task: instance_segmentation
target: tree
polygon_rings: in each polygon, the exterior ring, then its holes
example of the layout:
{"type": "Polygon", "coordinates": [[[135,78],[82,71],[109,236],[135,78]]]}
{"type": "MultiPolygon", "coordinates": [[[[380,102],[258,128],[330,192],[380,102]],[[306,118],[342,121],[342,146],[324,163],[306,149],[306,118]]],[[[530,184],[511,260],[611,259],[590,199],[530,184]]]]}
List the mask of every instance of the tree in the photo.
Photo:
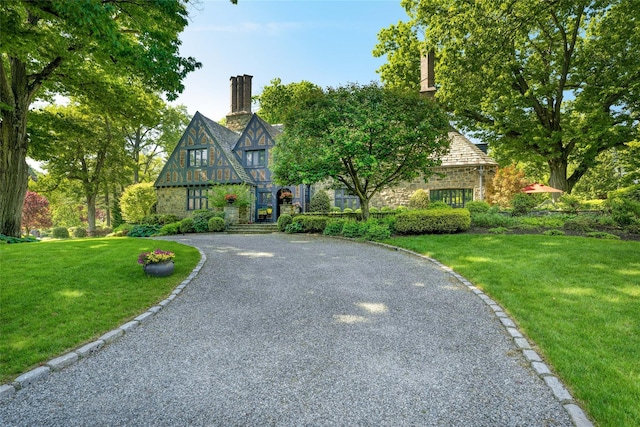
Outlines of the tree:
{"type": "Polygon", "coordinates": [[[283,85],[280,78],[272,79],[269,85],[265,86],[261,95],[257,96],[260,104],[260,108],[258,112],[261,118],[270,123],[284,123],[288,114],[290,114],[295,105],[298,105],[305,100],[322,94],[322,89],[318,86],[312,83],[305,81],[283,85]]]}
{"type": "Polygon", "coordinates": [[[431,168],[440,164],[439,158],[449,149],[448,131],[449,127],[447,118],[433,101],[413,92],[382,88],[376,84],[362,86],[351,84],[343,87],[325,89],[321,96],[308,99],[295,106],[286,118],[284,132],[278,139],[274,152],[274,175],[276,180],[284,185],[303,184],[312,184],[329,178],[359,197],[363,216],[368,219],[370,199],[384,188],[389,188],[422,175],[426,180],[431,174],[431,168]]]}
{"type": "Polygon", "coordinates": [[[47,228],[52,226],[52,218],[49,209],[49,202],[47,198],[35,192],[27,191],[24,201],[22,211],[22,224],[25,229],[25,234],[28,234],[32,228],[47,228]]]}
{"type": "MultiPolygon", "coordinates": [[[[459,125],[466,130],[478,132],[485,139],[509,152],[513,160],[542,161],[547,165],[550,185],[569,193],[589,169],[598,164],[600,153],[621,147],[638,136],[638,108],[640,104],[640,65],[636,54],[640,49],[639,0],[579,1],[568,2],[558,1],[519,0],[507,3],[495,0],[469,2],[430,0],[404,0],[403,4],[409,14],[413,28],[424,33],[425,42],[421,51],[435,50],[438,61],[436,67],[437,99],[445,108],[453,113],[459,125]]],[[[382,75],[392,82],[392,76],[382,75]]]]}
{"type": "Polygon", "coordinates": [[[60,0],[41,1],[15,0],[0,2],[0,27],[2,31],[2,41],[0,53],[0,233],[13,236],[19,236],[22,202],[26,193],[28,168],[25,160],[30,147],[27,129],[31,104],[38,98],[50,99],[53,94],[71,95],[90,94],[96,99],[100,98],[99,85],[101,75],[124,76],[136,76],[151,90],[166,92],[169,99],[174,99],[183,89],[182,78],[201,65],[192,58],[184,58],[179,55],[179,34],[187,24],[186,1],[176,0],[134,2],[127,0],[114,0],[106,2],[99,0],[74,1],[60,0]]]}
{"type": "Polygon", "coordinates": [[[92,106],[73,103],[65,107],[50,106],[33,114],[33,133],[34,145],[48,144],[49,157],[44,166],[52,177],[58,181],[64,179],[80,182],[86,205],[89,232],[94,233],[96,224],[96,202],[101,187],[104,183],[105,173],[112,165],[117,165],[123,162],[124,152],[123,147],[124,135],[119,132],[119,127],[109,114],[96,114],[92,106]]]}
{"type": "Polygon", "coordinates": [[[388,62],[380,67],[377,71],[380,75],[381,79],[387,87],[407,89],[416,91],[420,91],[420,68],[421,44],[418,38],[418,30],[409,22],[401,22],[381,30],[378,34],[379,43],[374,47],[373,54],[374,57],[381,57],[386,55],[388,62]]]}
{"type": "Polygon", "coordinates": [[[514,165],[511,165],[497,170],[493,180],[493,190],[490,197],[491,203],[496,204],[504,208],[509,207],[515,195],[522,192],[522,190],[528,183],[525,177],[525,173],[514,165]]]}
{"type": "Polygon", "coordinates": [[[139,183],[127,187],[120,198],[120,207],[123,218],[130,223],[139,223],[146,216],[150,214],[153,207],[157,202],[156,193],[152,183],[139,183]]]}

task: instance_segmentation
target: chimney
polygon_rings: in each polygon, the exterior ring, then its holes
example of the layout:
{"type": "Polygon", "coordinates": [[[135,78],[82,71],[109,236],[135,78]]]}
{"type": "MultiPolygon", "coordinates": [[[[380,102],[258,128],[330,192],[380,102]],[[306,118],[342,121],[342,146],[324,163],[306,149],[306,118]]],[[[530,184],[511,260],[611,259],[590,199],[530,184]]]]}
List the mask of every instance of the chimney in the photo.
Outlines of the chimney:
{"type": "Polygon", "coordinates": [[[433,51],[429,51],[426,56],[421,56],[421,72],[420,93],[432,98],[435,94],[436,90],[435,83],[435,54],[433,51]]]}
{"type": "Polygon", "coordinates": [[[251,98],[252,94],[251,95],[252,89],[252,76],[244,74],[243,78],[244,84],[244,94],[243,98],[244,100],[243,104],[244,108],[243,112],[244,111],[251,113],[251,102],[252,102],[251,98]]]}
{"type": "Polygon", "coordinates": [[[248,123],[252,116],[251,109],[252,76],[244,74],[246,75],[231,77],[230,79],[231,83],[230,87],[231,93],[231,112],[226,116],[227,122],[227,128],[228,128],[236,132],[242,132],[248,123]]]}
{"type": "Polygon", "coordinates": [[[233,113],[237,111],[237,79],[236,77],[232,77],[230,78],[231,84],[231,113],[233,113]]]}

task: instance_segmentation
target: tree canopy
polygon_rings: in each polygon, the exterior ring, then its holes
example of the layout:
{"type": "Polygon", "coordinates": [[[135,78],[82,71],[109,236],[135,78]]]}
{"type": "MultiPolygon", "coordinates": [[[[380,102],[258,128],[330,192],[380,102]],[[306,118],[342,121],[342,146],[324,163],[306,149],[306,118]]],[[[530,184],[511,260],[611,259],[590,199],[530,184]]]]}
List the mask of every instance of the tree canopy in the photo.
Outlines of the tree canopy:
{"type": "Polygon", "coordinates": [[[37,99],[51,99],[54,94],[84,96],[102,99],[107,82],[102,76],[135,77],[148,89],[166,93],[169,100],[174,98],[183,90],[182,79],[200,65],[195,59],[180,56],[178,34],[188,25],[186,3],[181,0],[153,0],[142,2],[123,0],[102,1],[98,0],[73,1],[61,0],[38,1],[16,0],[0,2],[0,27],[2,31],[2,43],[0,47],[0,233],[15,236],[19,235],[21,209],[27,186],[28,168],[25,161],[29,148],[29,138],[26,131],[30,106],[37,99]]]}
{"type": "Polygon", "coordinates": [[[274,78],[263,90],[262,94],[257,97],[261,106],[258,112],[259,116],[270,123],[284,123],[288,114],[290,114],[295,107],[306,99],[316,96],[322,93],[322,89],[318,86],[307,81],[302,81],[298,83],[282,84],[281,78],[274,78]]]}
{"type": "Polygon", "coordinates": [[[308,98],[297,104],[286,117],[284,132],[278,139],[274,152],[274,165],[273,170],[276,181],[286,185],[315,183],[330,179],[359,197],[363,213],[367,218],[370,199],[383,189],[414,179],[422,174],[426,180],[431,174],[430,168],[438,165],[440,157],[447,152],[449,146],[447,117],[432,100],[421,97],[417,92],[383,88],[376,84],[364,85],[351,84],[343,87],[328,88],[316,96],[308,98]]]}
{"type": "MultiPolygon", "coordinates": [[[[551,186],[570,192],[583,175],[600,161],[599,154],[612,149],[626,150],[630,141],[638,140],[640,97],[640,63],[636,58],[640,49],[639,0],[579,1],[557,1],[519,0],[505,3],[497,0],[483,0],[472,2],[429,0],[402,0],[410,18],[409,25],[425,39],[420,50],[416,49],[414,39],[392,31],[394,27],[380,32],[378,49],[385,47],[392,67],[407,56],[398,52],[413,50],[415,55],[428,51],[436,51],[437,63],[436,70],[437,100],[454,115],[458,123],[466,130],[474,131],[515,160],[529,160],[548,164],[551,186]]],[[[406,75],[394,75],[381,69],[384,84],[399,86],[406,75]]]]}

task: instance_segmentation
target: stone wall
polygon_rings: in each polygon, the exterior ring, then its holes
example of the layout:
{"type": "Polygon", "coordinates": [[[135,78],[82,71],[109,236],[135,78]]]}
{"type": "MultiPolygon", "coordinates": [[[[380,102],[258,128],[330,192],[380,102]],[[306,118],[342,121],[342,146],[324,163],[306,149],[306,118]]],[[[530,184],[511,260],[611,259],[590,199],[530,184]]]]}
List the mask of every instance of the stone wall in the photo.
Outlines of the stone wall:
{"type": "Polygon", "coordinates": [[[451,167],[434,169],[434,173],[426,184],[422,178],[418,178],[413,181],[391,189],[385,190],[374,197],[371,202],[371,207],[380,208],[384,206],[391,207],[406,206],[411,196],[416,190],[421,189],[427,191],[439,189],[473,189],[474,193],[474,200],[483,200],[487,201],[496,168],[492,166],[485,166],[483,177],[483,189],[481,198],[480,183],[480,174],[477,166],[451,168],[451,167]]]}
{"type": "Polygon", "coordinates": [[[173,214],[181,218],[185,218],[188,214],[186,208],[186,198],[187,196],[185,187],[163,187],[157,189],[157,203],[156,212],[163,214],[173,214]]]}

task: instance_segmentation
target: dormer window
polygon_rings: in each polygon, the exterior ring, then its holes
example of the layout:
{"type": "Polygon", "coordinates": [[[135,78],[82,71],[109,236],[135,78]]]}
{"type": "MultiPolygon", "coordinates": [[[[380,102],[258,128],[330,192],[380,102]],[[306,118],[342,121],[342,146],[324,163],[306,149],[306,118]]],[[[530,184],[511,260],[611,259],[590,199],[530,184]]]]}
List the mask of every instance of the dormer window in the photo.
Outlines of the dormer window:
{"type": "Polygon", "coordinates": [[[188,150],[188,167],[192,167],[207,166],[207,151],[206,147],[201,149],[192,149],[188,150]]]}
{"type": "Polygon", "coordinates": [[[249,151],[245,151],[245,165],[248,167],[257,167],[266,165],[266,150],[251,150],[249,151]]]}

